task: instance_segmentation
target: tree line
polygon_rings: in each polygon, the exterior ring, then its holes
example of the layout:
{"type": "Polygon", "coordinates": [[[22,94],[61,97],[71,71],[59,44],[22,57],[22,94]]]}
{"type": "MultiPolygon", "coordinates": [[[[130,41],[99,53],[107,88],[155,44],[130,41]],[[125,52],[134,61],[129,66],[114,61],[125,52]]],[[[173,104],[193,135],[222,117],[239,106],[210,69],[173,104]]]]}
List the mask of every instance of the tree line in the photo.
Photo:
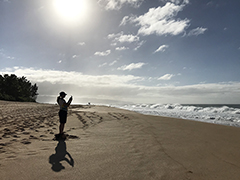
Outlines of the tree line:
{"type": "Polygon", "coordinates": [[[0,75],[0,100],[15,101],[32,102],[36,102],[37,97],[38,93],[37,94],[38,88],[36,84],[36,83],[32,85],[30,81],[25,78],[27,77],[21,76],[23,77],[18,77],[14,74],[9,75],[7,74],[3,74],[5,75],[0,75]]]}

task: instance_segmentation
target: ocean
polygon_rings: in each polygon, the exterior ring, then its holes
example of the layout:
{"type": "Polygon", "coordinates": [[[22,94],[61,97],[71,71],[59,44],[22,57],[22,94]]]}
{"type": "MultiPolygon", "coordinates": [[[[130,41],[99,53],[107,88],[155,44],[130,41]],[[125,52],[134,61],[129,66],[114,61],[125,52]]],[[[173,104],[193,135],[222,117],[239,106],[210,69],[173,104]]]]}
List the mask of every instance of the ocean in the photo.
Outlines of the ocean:
{"type": "Polygon", "coordinates": [[[240,127],[240,104],[127,104],[123,105],[115,105],[114,107],[125,109],[133,111],[144,114],[160,116],[179,118],[205,122],[224,125],[240,127]]]}

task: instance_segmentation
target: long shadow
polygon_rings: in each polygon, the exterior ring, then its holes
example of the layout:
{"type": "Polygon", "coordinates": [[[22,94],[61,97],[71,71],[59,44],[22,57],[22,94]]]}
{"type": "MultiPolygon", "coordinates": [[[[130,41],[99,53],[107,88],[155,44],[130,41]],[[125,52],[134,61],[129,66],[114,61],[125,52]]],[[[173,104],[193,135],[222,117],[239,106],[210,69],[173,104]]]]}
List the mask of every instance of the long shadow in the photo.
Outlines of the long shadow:
{"type": "Polygon", "coordinates": [[[56,172],[60,172],[62,169],[66,169],[65,168],[61,163],[61,161],[65,161],[70,165],[73,167],[74,167],[74,161],[70,154],[68,153],[70,152],[67,152],[66,144],[64,140],[59,140],[57,145],[55,149],[55,154],[52,154],[49,158],[49,163],[53,165],[52,166],[51,169],[56,172]],[[68,155],[68,159],[67,157],[68,155]]]}

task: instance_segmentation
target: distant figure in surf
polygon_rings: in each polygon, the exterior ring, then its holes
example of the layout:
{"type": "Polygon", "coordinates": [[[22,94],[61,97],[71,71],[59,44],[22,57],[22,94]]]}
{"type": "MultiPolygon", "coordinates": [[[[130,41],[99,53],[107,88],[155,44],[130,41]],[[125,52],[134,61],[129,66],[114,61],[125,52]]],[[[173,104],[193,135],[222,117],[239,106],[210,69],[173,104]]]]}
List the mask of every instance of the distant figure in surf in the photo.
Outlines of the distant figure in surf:
{"type": "Polygon", "coordinates": [[[67,114],[68,108],[73,100],[72,95],[69,99],[67,103],[66,103],[65,99],[64,99],[67,94],[64,92],[60,92],[60,96],[58,96],[57,101],[58,105],[59,103],[60,109],[58,115],[59,113],[59,119],[60,123],[59,128],[59,136],[62,137],[64,136],[63,132],[65,124],[67,120],[67,114]]]}

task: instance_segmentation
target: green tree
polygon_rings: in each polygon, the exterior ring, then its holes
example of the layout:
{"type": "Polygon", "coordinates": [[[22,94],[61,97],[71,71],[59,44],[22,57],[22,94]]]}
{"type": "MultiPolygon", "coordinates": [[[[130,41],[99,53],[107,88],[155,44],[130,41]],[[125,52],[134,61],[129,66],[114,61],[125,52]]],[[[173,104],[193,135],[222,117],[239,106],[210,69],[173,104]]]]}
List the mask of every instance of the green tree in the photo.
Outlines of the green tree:
{"type": "Polygon", "coordinates": [[[32,86],[31,87],[31,91],[30,89],[31,94],[31,98],[35,100],[36,101],[38,93],[37,94],[38,88],[36,83],[32,86]]]}
{"type": "Polygon", "coordinates": [[[18,101],[28,101],[35,102],[37,98],[38,93],[37,92],[38,88],[36,84],[32,85],[31,82],[26,79],[27,78],[23,76],[21,77],[17,77],[16,75],[12,74],[11,75],[5,74],[4,76],[0,75],[0,98],[1,100],[18,101]]]}

